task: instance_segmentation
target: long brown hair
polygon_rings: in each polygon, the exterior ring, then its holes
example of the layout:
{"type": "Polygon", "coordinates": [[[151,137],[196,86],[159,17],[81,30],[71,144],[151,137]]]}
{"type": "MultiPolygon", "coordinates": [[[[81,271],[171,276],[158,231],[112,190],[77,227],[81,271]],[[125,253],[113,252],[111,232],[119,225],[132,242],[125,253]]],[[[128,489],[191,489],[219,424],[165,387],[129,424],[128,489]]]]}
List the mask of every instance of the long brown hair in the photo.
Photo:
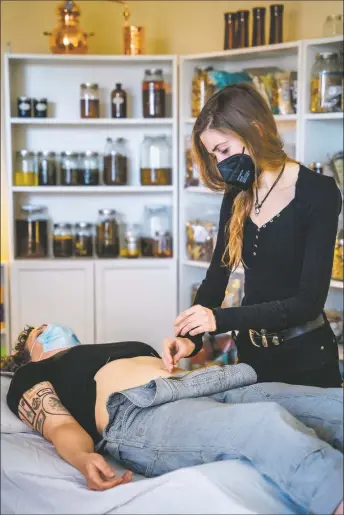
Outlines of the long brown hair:
{"type": "MultiPolygon", "coordinates": [[[[209,99],[197,119],[192,133],[193,151],[193,156],[204,184],[213,191],[227,191],[232,189],[223,182],[216,165],[216,159],[207,151],[200,138],[201,134],[207,129],[214,129],[226,133],[231,132],[240,138],[253,160],[258,176],[264,168],[278,171],[287,160],[287,156],[283,149],[283,143],[277,129],[276,123],[270,108],[264,99],[254,87],[246,83],[242,83],[225,87],[209,99]]],[[[229,236],[227,246],[223,256],[223,263],[230,268],[235,268],[240,265],[242,258],[243,236],[245,222],[251,211],[253,202],[253,188],[237,193],[233,205],[233,210],[228,225],[229,236]]]]}

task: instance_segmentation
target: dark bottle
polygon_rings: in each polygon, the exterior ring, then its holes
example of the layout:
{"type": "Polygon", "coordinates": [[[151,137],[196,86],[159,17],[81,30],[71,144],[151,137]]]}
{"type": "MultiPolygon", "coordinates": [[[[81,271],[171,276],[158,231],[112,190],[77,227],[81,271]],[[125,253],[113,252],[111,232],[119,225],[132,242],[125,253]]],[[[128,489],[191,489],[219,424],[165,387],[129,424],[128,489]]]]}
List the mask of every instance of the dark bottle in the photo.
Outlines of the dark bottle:
{"type": "Polygon", "coordinates": [[[111,104],[112,118],[127,118],[127,97],[126,93],[122,88],[120,83],[116,83],[116,88],[112,91],[111,96],[111,104]]]}
{"type": "Polygon", "coordinates": [[[258,46],[265,45],[265,21],[266,9],[261,7],[256,7],[258,8],[253,8],[253,29],[252,42],[252,46],[258,46]]]}
{"type": "Polygon", "coordinates": [[[237,14],[237,29],[236,44],[237,48],[244,48],[249,46],[249,18],[250,10],[240,10],[237,14]]]}
{"type": "Polygon", "coordinates": [[[224,46],[224,50],[227,50],[232,49],[236,47],[236,27],[237,13],[233,13],[229,12],[224,14],[225,22],[225,27],[224,46]]]}
{"type": "Polygon", "coordinates": [[[18,97],[17,101],[18,117],[23,118],[28,118],[32,116],[32,99],[28,97],[23,96],[19,97],[18,97]]]}
{"type": "Polygon", "coordinates": [[[56,154],[53,152],[49,152],[45,151],[38,153],[38,184],[41,186],[52,186],[57,185],[57,169],[56,154]]]}
{"type": "Polygon", "coordinates": [[[47,117],[48,103],[47,98],[43,98],[39,99],[33,99],[34,117],[39,118],[45,118],[47,117]]]}
{"type": "Polygon", "coordinates": [[[269,43],[272,44],[283,43],[283,16],[284,4],[275,4],[270,6],[270,32],[269,43]]]}

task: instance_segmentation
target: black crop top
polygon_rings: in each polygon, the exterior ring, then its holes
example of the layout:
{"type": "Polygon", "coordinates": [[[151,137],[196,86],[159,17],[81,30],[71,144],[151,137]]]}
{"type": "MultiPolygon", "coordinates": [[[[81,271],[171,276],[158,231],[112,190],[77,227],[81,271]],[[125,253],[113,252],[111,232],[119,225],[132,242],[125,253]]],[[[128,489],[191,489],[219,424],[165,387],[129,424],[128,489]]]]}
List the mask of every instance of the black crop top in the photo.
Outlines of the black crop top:
{"type": "MultiPolygon", "coordinates": [[[[327,298],[331,275],[338,220],[342,202],[340,192],[333,178],[317,174],[301,165],[295,190],[295,197],[285,208],[260,229],[249,217],[244,227],[243,258],[245,265],[245,275],[244,296],[241,307],[221,308],[230,272],[221,262],[227,240],[225,228],[231,216],[235,193],[233,189],[224,196],[221,208],[217,243],[206,277],[197,292],[194,303],[213,309],[216,321],[217,334],[223,333],[233,330],[245,331],[249,329],[266,329],[277,331],[303,324],[314,319],[322,312],[327,298]]],[[[186,335],[195,343],[194,355],[202,348],[202,334],[195,336],[186,335]]]]}
{"type": "Polygon", "coordinates": [[[96,444],[101,438],[97,430],[95,420],[96,384],[94,377],[98,370],[108,362],[124,358],[131,358],[139,356],[146,356],[161,357],[151,346],[140,342],[131,341],[115,343],[83,345],[76,346],[61,352],[45,360],[29,363],[20,367],[13,376],[7,396],[7,403],[12,412],[17,416],[19,401],[25,392],[40,382],[47,381],[51,383],[63,405],[92,438],[96,444]]]}

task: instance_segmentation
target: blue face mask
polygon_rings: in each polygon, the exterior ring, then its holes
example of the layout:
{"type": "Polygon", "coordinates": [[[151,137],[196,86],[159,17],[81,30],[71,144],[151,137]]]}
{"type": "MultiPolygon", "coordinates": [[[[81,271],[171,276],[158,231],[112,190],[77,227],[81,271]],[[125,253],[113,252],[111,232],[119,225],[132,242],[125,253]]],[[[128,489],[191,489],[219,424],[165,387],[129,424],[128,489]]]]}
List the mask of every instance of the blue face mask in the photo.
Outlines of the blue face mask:
{"type": "MultiPolygon", "coordinates": [[[[43,349],[43,353],[48,352],[54,350],[65,348],[70,348],[79,345],[81,343],[73,331],[69,328],[67,328],[57,324],[49,324],[42,333],[38,336],[36,340],[42,344],[43,349]]],[[[31,353],[32,353],[33,348],[32,346],[31,353]]]]}

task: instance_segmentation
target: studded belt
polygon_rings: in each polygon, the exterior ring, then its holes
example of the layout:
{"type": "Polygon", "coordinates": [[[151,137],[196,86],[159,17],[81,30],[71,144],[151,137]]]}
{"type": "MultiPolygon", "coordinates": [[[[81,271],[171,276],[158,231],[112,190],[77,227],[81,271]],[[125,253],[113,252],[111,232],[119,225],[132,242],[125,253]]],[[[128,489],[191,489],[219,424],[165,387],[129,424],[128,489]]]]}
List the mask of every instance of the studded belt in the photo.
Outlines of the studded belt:
{"type": "Polygon", "coordinates": [[[269,333],[266,329],[262,329],[258,331],[250,329],[249,332],[250,339],[252,344],[257,347],[268,347],[272,345],[277,346],[281,344],[286,341],[312,331],[321,327],[325,324],[325,319],[322,313],[315,320],[307,322],[306,324],[281,331],[277,333],[269,333]]]}

